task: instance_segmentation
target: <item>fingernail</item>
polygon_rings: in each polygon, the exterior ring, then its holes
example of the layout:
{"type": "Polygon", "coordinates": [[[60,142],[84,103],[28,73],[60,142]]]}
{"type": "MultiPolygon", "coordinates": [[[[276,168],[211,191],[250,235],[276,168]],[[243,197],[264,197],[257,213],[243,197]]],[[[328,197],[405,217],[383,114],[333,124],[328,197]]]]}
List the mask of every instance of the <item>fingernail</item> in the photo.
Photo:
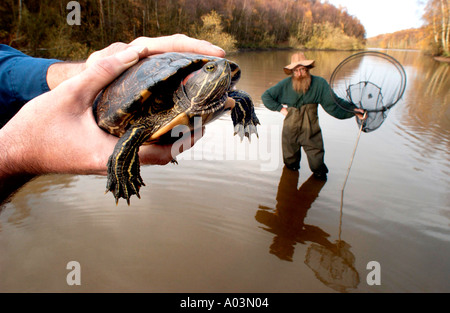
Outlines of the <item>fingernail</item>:
{"type": "Polygon", "coordinates": [[[136,54],[136,50],[131,47],[125,50],[120,52],[116,54],[116,58],[120,61],[126,65],[130,64],[131,63],[135,63],[139,60],[139,56],[140,55],[136,54]]]}
{"type": "Polygon", "coordinates": [[[211,46],[214,47],[214,48],[222,51],[225,52],[225,50],[218,46],[214,45],[211,46]]]}

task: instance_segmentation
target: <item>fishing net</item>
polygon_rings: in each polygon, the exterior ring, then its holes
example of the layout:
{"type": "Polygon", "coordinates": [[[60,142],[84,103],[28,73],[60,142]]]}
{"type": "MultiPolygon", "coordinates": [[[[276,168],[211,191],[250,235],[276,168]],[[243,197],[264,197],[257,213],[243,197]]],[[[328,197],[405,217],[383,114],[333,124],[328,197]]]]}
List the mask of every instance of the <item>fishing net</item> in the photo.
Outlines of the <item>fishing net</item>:
{"type": "Polygon", "coordinates": [[[335,103],[345,110],[349,111],[349,109],[340,103],[339,98],[343,99],[354,104],[358,108],[365,110],[367,113],[367,118],[363,121],[357,119],[357,122],[364,132],[370,132],[379,128],[386,118],[389,111],[401,98],[405,90],[406,84],[406,74],[402,65],[394,58],[384,53],[373,51],[364,51],[350,56],[340,63],[336,68],[332,74],[330,80],[331,93],[335,103]]]}

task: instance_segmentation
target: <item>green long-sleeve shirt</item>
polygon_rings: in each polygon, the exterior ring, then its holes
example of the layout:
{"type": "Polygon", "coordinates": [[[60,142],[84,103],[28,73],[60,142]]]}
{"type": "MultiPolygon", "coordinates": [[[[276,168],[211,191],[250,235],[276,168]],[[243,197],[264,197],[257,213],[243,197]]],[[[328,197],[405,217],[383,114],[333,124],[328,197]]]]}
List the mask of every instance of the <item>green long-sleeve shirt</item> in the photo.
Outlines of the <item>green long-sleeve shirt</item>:
{"type": "MultiPolygon", "coordinates": [[[[339,119],[347,119],[355,116],[354,113],[347,111],[336,105],[331,94],[328,82],[322,77],[311,75],[311,85],[309,89],[305,94],[297,92],[293,89],[292,82],[292,77],[286,78],[264,92],[262,96],[262,101],[267,108],[273,111],[280,111],[285,103],[289,107],[299,108],[305,104],[320,104],[327,113],[339,119]]],[[[343,99],[337,98],[340,104],[352,110],[357,107],[343,99]]]]}

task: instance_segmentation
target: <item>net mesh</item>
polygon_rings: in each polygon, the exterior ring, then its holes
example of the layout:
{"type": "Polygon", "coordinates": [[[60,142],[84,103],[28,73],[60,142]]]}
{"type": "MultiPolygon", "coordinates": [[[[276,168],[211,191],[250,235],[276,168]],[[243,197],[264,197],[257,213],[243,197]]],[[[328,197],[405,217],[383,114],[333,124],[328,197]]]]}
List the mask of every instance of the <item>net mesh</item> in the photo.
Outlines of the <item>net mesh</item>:
{"type": "Polygon", "coordinates": [[[378,129],[386,118],[389,111],[401,98],[405,90],[406,84],[406,74],[402,65],[392,57],[384,53],[373,51],[364,51],[350,56],[340,63],[336,68],[332,74],[330,80],[331,93],[336,104],[340,106],[345,110],[350,110],[339,104],[338,98],[344,99],[352,103],[358,108],[365,110],[367,113],[367,119],[363,121],[357,119],[358,126],[360,126],[364,132],[368,132],[378,129]]]}

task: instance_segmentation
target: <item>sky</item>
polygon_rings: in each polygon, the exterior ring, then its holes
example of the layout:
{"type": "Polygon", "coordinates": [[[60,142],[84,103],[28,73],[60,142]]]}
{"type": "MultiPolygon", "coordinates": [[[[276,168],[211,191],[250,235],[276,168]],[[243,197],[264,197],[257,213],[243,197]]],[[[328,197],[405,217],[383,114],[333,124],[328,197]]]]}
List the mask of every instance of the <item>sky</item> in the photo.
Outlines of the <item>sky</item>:
{"type": "Polygon", "coordinates": [[[423,22],[421,18],[426,4],[426,0],[328,0],[328,2],[338,7],[340,5],[347,8],[347,12],[351,15],[357,17],[366,29],[366,37],[369,38],[381,34],[390,33],[401,30],[412,28],[416,28],[422,26],[423,22]]]}

